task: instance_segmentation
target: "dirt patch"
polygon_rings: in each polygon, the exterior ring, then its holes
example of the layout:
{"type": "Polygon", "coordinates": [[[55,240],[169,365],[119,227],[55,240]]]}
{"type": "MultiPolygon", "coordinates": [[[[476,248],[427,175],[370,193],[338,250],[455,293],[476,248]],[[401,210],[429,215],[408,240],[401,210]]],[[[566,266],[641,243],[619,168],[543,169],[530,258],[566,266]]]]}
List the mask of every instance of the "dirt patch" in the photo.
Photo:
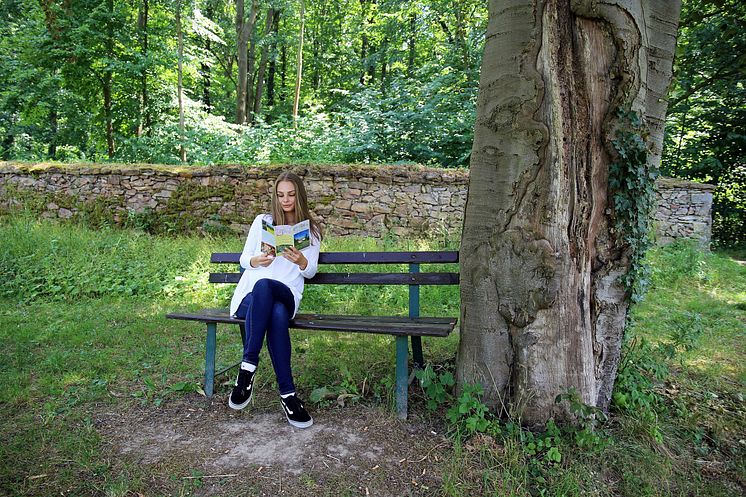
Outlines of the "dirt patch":
{"type": "Polygon", "coordinates": [[[167,402],[159,407],[135,405],[125,410],[100,411],[96,416],[96,426],[113,460],[126,473],[138,473],[146,490],[158,493],[188,492],[193,495],[371,495],[391,496],[435,494],[441,484],[439,466],[444,463],[443,452],[450,450],[450,443],[425,419],[414,416],[404,422],[379,407],[358,406],[312,410],[315,425],[305,430],[293,428],[287,422],[278,403],[251,407],[241,412],[232,411],[219,397],[211,402],[195,396],[167,402]]]}

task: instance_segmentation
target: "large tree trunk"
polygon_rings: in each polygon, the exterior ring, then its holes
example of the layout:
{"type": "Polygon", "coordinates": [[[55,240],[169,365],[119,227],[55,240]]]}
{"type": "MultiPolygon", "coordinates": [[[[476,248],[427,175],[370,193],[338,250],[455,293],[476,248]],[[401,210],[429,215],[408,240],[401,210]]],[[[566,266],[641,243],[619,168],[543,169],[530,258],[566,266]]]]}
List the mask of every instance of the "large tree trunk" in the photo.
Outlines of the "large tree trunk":
{"type": "Polygon", "coordinates": [[[615,153],[610,144],[622,123],[617,117],[617,109],[631,109],[639,114],[648,130],[648,167],[657,168],[661,150],[666,91],[670,81],[680,5],[679,0],[492,0],[483,62],[461,251],[461,335],[457,371],[459,385],[478,382],[485,387],[485,402],[532,425],[545,423],[551,416],[566,417],[568,412],[554,398],[574,387],[584,403],[607,409],[615,379],[628,305],[627,291],[619,279],[630,270],[630,246],[615,229],[615,212],[609,189],[609,168],[615,153]]]}

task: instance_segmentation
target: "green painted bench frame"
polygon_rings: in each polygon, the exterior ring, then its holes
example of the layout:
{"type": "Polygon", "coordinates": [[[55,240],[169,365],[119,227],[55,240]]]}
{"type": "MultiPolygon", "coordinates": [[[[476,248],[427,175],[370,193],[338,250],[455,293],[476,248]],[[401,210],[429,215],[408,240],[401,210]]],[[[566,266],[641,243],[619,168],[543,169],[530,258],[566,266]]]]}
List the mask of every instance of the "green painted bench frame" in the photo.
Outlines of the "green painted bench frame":
{"type": "MultiPolygon", "coordinates": [[[[424,365],[421,336],[447,337],[458,322],[456,317],[420,317],[420,285],[459,285],[459,273],[440,272],[426,273],[420,271],[420,264],[437,263],[458,263],[458,251],[434,251],[429,252],[326,252],[319,255],[319,265],[330,264],[409,264],[409,273],[332,273],[318,272],[314,278],[306,280],[306,284],[344,284],[409,285],[409,316],[336,316],[316,314],[298,314],[290,323],[291,328],[297,329],[386,334],[393,335],[395,339],[396,361],[396,381],[395,394],[397,415],[404,420],[407,416],[409,374],[408,361],[410,336],[414,366],[420,368],[424,365]]],[[[166,318],[204,322],[207,326],[205,362],[205,378],[204,391],[208,398],[213,396],[215,375],[224,373],[238,365],[234,364],[215,372],[217,323],[238,324],[242,340],[245,343],[244,321],[230,317],[228,309],[205,309],[196,313],[169,313],[166,318]]],[[[239,264],[240,253],[212,253],[211,264],[239,264]]],[[[214,283],[238,283],[241,273],[222,273],[210,273],[209,282],[214,283]]]]}

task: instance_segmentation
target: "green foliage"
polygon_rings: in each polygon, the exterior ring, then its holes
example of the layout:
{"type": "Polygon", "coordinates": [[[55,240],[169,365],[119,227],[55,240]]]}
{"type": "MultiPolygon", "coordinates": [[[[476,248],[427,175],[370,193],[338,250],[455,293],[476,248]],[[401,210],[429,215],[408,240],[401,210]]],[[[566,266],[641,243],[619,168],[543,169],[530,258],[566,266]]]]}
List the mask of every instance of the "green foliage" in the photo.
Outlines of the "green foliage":
{"type": "Polygon", "coordinates": [[[420,381],[420,385],[423,389],[425,394],[427,407],[431,412],[436,410],[443,405],[452,401],[452,395],[450,392],[455,384],[455,380],[451,371],[446,370],[437,374],[432,366],[428,364],[425,369],[418,369],[415,374],[420,381]]]}
{"type": "MultiPolygon", "coordinates": [[[[486,20],[486,4],[472,0],[412,2],[387,0],[340,3],[320,2],[306,5],[303,64],[299,121],[291,121],[300,25],[300,0],[290,0],[272,4],[280,24],[266,32],[267,2],[260,3],[250,49],[258,67],[265,49],[268,57],[260,113],[249,112],[250,125],[235,125],[237,68],[235,12],[214,3],[181,2],[184,23],[183,96],[186,118],[183,140],[178,126],[175,3],[150,3],[145,25],[144,4],[113,0],[80,0],[62,5],[22,1],[0,7],[5,21],[0,28],[0,158],[179,163],[179,146],[183,144],[190,164],[291,162],[410,161],[455,167],[465,165],[470,151],[476,91],[486,20]],[[114,142],[111,157],[107,137],[110,131],[114,142]]],[[[247,91],[254,97],[258,78],[252,73],[247,91]]]]}
{"type": "Polygon", "coordinates": [[[648,151],[643,127],[639,117],[635,111],[617,110],[618,125],[615,138],[612,143],[617,156],[609,169],[609,186],[613,199],[616,231],[621,235],[622,246],[630,250],[630,271],[622,278],[632,302],[638,301],[643,295],[648,283],[648,271],[643,262],[645,253],[651,245],[650,233],[650,217],[656,204],[655,189],[655,181],[659,173],[648,165],[648,151]]]}
{"type": "Polygon", "coordinates": [[[599,408],[585,404],[576,389],[571,388],[568,392],[558,395],[555,400],[556,403],[567,402],[571,413],[575,416],[577,425],[569,432],[574,436],[574,440],[577,447],[588,449],[601,448],[606,442],[606,434],[602,432],[600,426],[608,420],[608,416],[599,408]]]}
{"type": "MultiPolygon", "coordinates": [[[[194,242],[184,242],[172,251],[163,249],[169,242],[138,232],[129,233],[112,231],[110,236],[101,236],[80,227],[55,225],[22,218],[9,219],[0,229],[6,241],[0,256],[0,270],[5,276],[0,283],[0,297],[13,297],[28,303],[42,301],[70,301],[105,297],[142,296],[174,293],[188,288],[210,294],[218,289],[211,290],[202,279],[202,274],[194,272],[186,277],[181,273],[184,260],[192,260],[201,249],[194,242]]],[[[202,270],[206,267],[210,255],[204,254],[205,261],[202,270]]]]}
{"type": "Polygon", "coordinates": [[[675,75],[670,94],[661,170],[665,175],[718,185],[713,197],[713,240],[719,246],[736,246],[746,244],[746,171],[743,163],[746,149],[746,87],[743,83],[746,62],[746,5],[738,0],[685,0],[683,4],[675,61],[675,75]]]}
{"type": "Polygon", "coordinates": [[[480,400],[484,393],[481,385],[466,384],[462,387],[462,391],[456,400],[455,404],[449,408],[446,414],[447,419],[459,432],[468,436],[477,433],[484,433],[489,429],[491,424],[488,418],[489,408],[480,400]]]}
{"type": "MultiPolygon", "coordinates": [[[[633,414],[645,423],[651,436],[660,443],[663,437],[660,427],[660,417],[671,414],[661,388],[669,378],[673,361],[678,360],[680,367],[684,367],[684,359],[698,349],[706,330],[705,319],[699,310],[675,309],[676,302],[668,300],[665,305],[667,311],[655,317],[656,336],[654,342],[645,336],[650,334],[649,323],[647,330],[639,321],[639,311],[633,310],[631,321],[626,333],[612,401],[615,408],[622,412],[633,414]],[[639,330],[646,330],[644,335],[639,330]]],[[[652,287],[659,290],[663,288],[690,288],[695,281],[699,284],[707,283],[708,265],[708,256],[691,243],[679,243],[654,250],[649,258],[651,262],[652,287]]]]}

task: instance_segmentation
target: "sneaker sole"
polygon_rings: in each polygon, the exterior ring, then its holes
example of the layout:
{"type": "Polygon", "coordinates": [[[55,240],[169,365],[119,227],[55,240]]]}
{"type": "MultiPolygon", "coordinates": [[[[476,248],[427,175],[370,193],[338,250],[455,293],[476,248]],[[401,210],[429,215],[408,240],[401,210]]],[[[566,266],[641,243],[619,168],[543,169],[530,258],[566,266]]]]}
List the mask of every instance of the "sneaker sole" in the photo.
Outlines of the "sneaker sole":
{"type": "Polygon", "coordinates": [[[249,404],[252,399],[253,395],[253,390],[250,395],[246,401],[240,404],[234,404],[230,398],[228,403],[229,407],[235,410],[241,410],[245,408],[249,404]]]}
{"type": "Polygon", "coordinates": [[[290,425],[291,425],[297,428],[301,428],[302,429],[307,428],[313,425],[313,421],[312,417],[309,421],[305,422],[302,422],[291,420],[287,414],[286,412],[285,414],[287,419],[290,425]]]}

